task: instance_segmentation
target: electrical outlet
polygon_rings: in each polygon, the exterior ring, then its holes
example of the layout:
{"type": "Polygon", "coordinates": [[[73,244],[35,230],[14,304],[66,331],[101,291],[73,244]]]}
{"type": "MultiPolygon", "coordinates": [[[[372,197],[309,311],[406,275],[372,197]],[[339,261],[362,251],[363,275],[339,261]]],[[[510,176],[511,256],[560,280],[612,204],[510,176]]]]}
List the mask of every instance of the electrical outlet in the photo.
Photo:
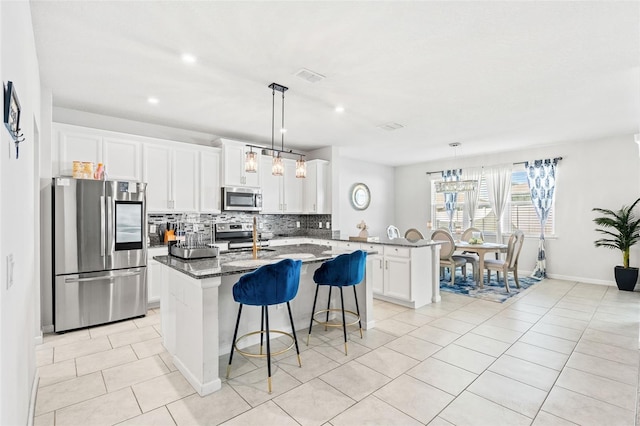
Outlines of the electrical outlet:
{"type": "Polygon", "coordinates": [[[319,226],[318,226],[320,230],[323,226],[322,222],[319,222],[319,226]]]}
{"type": "Polygon", "coordinates": [[[150,227],[150,233],[156,233],[157,231],[156,226],[155,224],[151,224],[150,227]]]}
{"type": "Polygon", "coordinates": [[[296,221],[296,228],[300,228],[300,222],[298,221],[296,221]]]}
{"type": "Polygon", "coordinates": [[[330,222],[327,221],[326,224],[326,229],[330,229],[330,222]]]}

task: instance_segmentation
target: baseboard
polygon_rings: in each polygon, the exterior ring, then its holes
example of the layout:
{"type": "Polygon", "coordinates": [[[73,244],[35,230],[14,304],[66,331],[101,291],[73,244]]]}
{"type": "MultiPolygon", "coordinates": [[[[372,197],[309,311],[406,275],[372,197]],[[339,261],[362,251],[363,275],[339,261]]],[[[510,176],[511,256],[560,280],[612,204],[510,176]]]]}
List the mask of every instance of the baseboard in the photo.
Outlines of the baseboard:
{"type": "Polygon", "coordinates": [[[610,286],[616,286],[615,282],[613,281],[595,279],[583,277],[568,276],[564,275],[554,274],[548,274],[547,277],[553,279],[570,281],[574,281],[582,283],[601,285],[610,286]]]}
{"type": "Polygon", "coordinates": [[[42,333],[53,333],[54,331],[54,325],[52,324],[50,325],[46,325],[41,327],[42,333]]]}
{"type": "Polygon", "coordinates": [[[33,381],[32,386],[30,399],[29,406],[28,421],[27,426],[34,426],[35,408],[36,400],[39,383],[39,369],[36,368],[36,370],[33,381]]]}

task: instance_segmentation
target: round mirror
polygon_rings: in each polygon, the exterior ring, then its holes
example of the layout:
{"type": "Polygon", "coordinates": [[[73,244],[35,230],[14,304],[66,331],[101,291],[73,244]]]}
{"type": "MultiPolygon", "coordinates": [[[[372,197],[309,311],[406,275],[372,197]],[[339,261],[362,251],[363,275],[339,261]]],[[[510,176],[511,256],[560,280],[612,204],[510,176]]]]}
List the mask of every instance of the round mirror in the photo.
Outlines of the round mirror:
{"type": "Polygon", "coordinates": [[[353,186],[351,193],[351,203],[354,208],[358,210],[364,210],[369,207],[370,201],[370,192],[368,187],[363,183],[358,183],[353,186]]]}

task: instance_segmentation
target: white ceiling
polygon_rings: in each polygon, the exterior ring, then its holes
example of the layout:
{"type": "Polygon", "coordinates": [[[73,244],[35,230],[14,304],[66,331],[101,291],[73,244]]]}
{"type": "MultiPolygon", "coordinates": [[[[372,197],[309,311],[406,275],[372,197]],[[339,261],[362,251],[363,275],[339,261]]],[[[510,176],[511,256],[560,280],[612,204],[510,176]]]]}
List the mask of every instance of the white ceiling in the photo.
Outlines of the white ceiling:
{"type": "MultiPolygon", "coordinates": [[[[286,85],[286,149],[308,150],[329,145],[340,146],[343,154],[382,164],[401,165],[453,156],[449,143],[462,142],[458,156],[640,132],[640,2],[549,2],[300,2],[180,1],[158,2],[124,1],[31,1],[33,24],[43,86],[51,88],[56,106],[269,144],[271,140],[271,81],[286,85]],[[303,67],[326,76],[323,81],[312,84],[293,75],[303,67]],[[180,58],[185,51],[198,57],[196,65],[185,65],[180,58]],[[392,121],[406,127],[390,132],[376,126],[392,121]],[[146,102],[150,95],[160,99],[156,106],[146,102]],[[345,113],[334,112],[335,105],[344,105],[345,113]]],[[[281,103],[276,102],[276,123],[281,103]]]]}

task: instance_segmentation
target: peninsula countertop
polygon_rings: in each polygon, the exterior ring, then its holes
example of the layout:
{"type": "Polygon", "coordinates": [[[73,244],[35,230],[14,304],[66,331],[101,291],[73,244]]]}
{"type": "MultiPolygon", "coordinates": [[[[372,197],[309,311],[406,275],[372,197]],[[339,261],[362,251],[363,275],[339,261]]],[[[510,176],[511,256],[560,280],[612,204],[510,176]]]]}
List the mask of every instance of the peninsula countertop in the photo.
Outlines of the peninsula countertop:
{"type": "Polygon", "coordinates": [[[348,251],[338,248],[331,248],[324,245],[308,244],[298,244],[294,245],[278,246],[258,250],[258,259],[252,259],[252,251],[230,252],[222,252],[217,258],[186,260],[169,255],[155,256],[154,260],[196,279],[202,279],[221,276],[245,273],[254,270],[263,265],[276,262],[285,258],[300,259],[304,263],[315,263],[325,261],[348,251]]]}

